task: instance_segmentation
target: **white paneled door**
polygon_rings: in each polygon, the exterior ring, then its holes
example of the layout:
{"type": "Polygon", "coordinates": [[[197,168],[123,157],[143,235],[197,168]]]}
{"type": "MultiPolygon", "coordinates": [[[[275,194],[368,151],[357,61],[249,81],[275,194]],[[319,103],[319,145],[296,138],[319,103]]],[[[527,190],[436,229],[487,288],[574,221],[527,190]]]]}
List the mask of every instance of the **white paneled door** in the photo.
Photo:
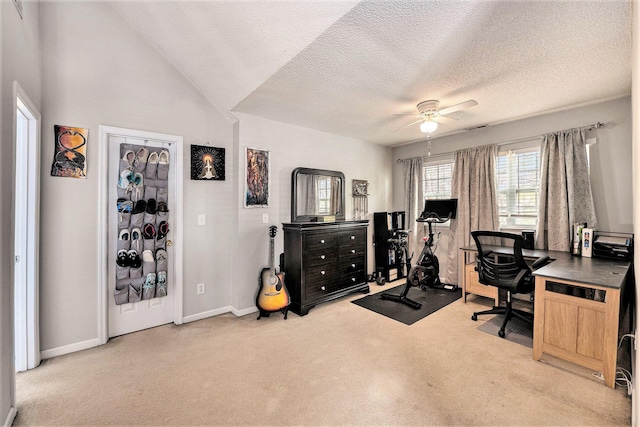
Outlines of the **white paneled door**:
{"type": "Polygon", "coordinates": [[[109,338],[169,323],[181,323],[181,260],[179,256],[181,233],[176,221],[180,221],[178,188],[182,188],[180,175],[176,174],[179,144],[174,141],[157,139],[135,132],[128,134],[125,130],[107,134],[108,148],[107,220],[106,271],[106,290],[108,326],[107,334],[109,338]]]}

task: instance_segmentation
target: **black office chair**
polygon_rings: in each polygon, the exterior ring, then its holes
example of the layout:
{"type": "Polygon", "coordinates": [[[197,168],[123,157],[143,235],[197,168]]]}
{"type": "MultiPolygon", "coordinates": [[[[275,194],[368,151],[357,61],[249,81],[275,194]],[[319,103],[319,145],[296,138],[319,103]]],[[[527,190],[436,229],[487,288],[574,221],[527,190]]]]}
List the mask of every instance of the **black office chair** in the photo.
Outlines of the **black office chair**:
{"type": "Polygon", "coordinates": [[[522,252],[523,236],[516,234],[481,230],[470,232],[476,244],[478,252],[476,269],[480,283],[506,290],[507,294],[506,306],[495,306],[490,310],[474,312],[471,318],[476,321],[478,315],[491,314],[505,314],[504,320],[498,334],[501,338],[505,338],[505,328],[508,321],[515,316],[531,324],[533,323],[533,313],[512,308],[512,294],[525,293],[531,293],[534,289],[534,278],[531,272],[549,262],[549,257],[543,257],[535,261],[530,268],[524,260],[522,252]],[[493,255],[491,246],[509,247],[513,249],[513,255],[493,255]]]}

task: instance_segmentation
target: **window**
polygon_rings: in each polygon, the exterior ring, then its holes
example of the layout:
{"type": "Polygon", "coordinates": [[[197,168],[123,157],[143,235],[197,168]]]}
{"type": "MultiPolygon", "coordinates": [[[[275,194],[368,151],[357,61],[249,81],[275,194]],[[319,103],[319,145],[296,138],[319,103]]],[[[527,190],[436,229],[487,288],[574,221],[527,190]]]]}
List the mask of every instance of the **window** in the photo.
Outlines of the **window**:
{"type": "Polygon", "coordinates": [[[500,224],[500,228],[524,228],[535,227],[537,223],[538,198],[540,185],[540,159],[539,146],[501,152],[498,157],[496,164],[496,178],[500,224]]]}
{"type": "Polygon", "coordinates": [[[322,177],[317,179],[318,208],[318,214],[323,215],[328,215],[330,212],[330,201],[331,177],[322,177]]]}
{"type": "Polygon", "coordinates": [[[445,160],[447,161],[435,162],[423,165],[423,191],[424,199],[449,199],[451,196],[452,172],[452,160],[445,160]]]}

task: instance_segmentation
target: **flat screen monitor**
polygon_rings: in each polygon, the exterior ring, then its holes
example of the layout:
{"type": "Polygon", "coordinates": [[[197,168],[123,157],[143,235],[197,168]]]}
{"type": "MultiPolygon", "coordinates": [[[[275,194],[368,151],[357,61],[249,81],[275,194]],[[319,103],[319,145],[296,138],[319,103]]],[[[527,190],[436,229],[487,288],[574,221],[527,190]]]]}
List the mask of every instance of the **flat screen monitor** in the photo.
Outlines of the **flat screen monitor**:
{"type": "Polygon", "coordinates": [[[430,216],[430,214],[435,214],[442,218],[447,218],[451,214],[450,218],[453,219],[456,217],[457,205],[457,199],[425,199],[425,205],[424,210],[421,217],[425,218],[430,216]]]}

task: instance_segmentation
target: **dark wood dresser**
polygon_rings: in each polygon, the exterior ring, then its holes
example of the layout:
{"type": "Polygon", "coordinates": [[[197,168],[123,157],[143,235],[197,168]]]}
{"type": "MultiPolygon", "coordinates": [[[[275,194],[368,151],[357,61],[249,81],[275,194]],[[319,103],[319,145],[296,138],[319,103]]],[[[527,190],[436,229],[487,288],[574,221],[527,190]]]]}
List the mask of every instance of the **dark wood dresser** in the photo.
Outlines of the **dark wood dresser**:
{"type": "Polygon", "coordinates": [[[284,261],[285,283],[291,297],[290,310],[300,315],[306,315],[315,305],[358,291],[369,293],[369,286],[367,280],[367,232],[368,220],[361,221],[345,221],[330,223],[321,223],[311,222],[283,224],[284,236],[284,261]]]}

